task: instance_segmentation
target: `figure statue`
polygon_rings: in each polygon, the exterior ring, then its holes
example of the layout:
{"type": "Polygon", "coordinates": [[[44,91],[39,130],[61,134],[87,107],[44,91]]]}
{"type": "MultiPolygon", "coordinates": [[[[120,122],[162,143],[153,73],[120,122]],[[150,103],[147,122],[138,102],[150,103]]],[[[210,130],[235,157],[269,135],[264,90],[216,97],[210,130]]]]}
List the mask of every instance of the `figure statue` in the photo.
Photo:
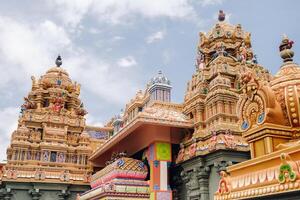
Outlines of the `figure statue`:
{"type": "Polygon", "coordinates": [[[211,151],[216,149],[217,141],[217,132],[216,131],[212,131],[212,137],[210,138],[208,147],[209,151],[211,151]]]}
{"type": "Polygon", "coordinates": [[[76,109],[76,114],[81,116],[85,116],[88,112],[83,108],[84,106],[82,102],[79,107],[79,108],[76,109]]]}
{"type": "Polygon", "coordinates": [[[25,110],[32,109],[36,109],[37,106],[35,105],[37,104],[32,101],[28,99],[30,98],[24,97],[24,99],[25,103],[21,105],[21,112],[22,114],[25,110]]]}
{"type": "Polygon", "coordinates": [[[64,106],[64,101],[61,94],[59,94],[59,96],[55,98],[53,103],[52,110],[55,112],[60,112],[61,110],[64,106]]]}
{"type": "Polygon", "coordinates": [[[225,47],[223,42],[220,42],[216,44],[215,49],[216,47],[216,52],[213,54],[212,59],[214,59],[219,56],[221,56],[219,55],[228,56],[228,54],[225,47]]]}
{"type": "Polygon", "coordinates": [[[244,63],[247,61],[247,55],[248,51],[247,47],[244,42],[243,42],[239,49],[239,60],[244,63]]]}
{"type": "Polygon", "coordinates": [[[196,69],[200,69],[200,70],[204,68],[205,66],[204,60],[204,56],[203,53],[199,52],[198,53],[196,60],[196,69]]]}
{"type": "Polygon", "coordinates": [[[234,141],[234,136],[232,134],[230,129],[227,129],[225,132],[224,138],[224,142],[226,146],[226,147],[231,148],[235,148],[236,145],[234,141]]]}
{"type": "Polygon", "coordinates": [[[230,181],[230,177],[228,175],[225,171],[221,171],[220,174],[221,179],[220,179],[219,183],[218,192],[217,190],[218,194],[226,194],[230,193],[231,187],[230,181]]]}
{"type": "Polygon", "coordinates": [[[258,55],[254,54],[252,60],[253,65],[254,64],[258,64],[257,56],[258,55]]]}

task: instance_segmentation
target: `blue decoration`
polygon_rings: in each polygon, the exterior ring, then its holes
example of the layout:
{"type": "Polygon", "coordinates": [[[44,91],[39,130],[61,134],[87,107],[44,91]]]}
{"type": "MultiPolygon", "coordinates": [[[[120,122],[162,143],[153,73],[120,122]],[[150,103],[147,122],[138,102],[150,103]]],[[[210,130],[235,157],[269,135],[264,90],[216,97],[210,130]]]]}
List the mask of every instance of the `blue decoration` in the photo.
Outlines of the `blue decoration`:
{"type": "Polygon", "coordinates": [[[61,85],[62,83],[62,82],[59,78],[57,81],[57,85],[61,85]]]}
{"type": "Polygon", "coordinates": [[[265,118],[265,114],[263,111],[258,117],[257,121],[260,125],[264,120],[265,118]]]}
{"type": "Polygon", "coordinates": [[[154,166],[157,167],[159,166],[159,161],[157,160],[154,161],[154,166]]]}
{"type": "Polygon", "coordinates": [[[117,163],[118,166],[121,167],[125,164],[125,161],[122,159],[120,159],[117,163]]]}
{"type": "Polygon", "coordinates": [[[138,166],[142,169],[144,169],[145,164],[143,162],[139,162],[138,166]]]}
{"type": "Polygon", "coordinates": [[[246,121],[245,120],[242,124],[241,128],[244,130],[248,128],[249,126],[248,122],[246,121]]]}
{"type": "Polygon", "coordinates": [[[156,183],[153,187],[154,190],[160,190],[160,188],[156,183]]]}
{"type": "Polygon", "coordinates": [[[108,134],[109,136],[108,132],[104,131],[98,131],[90,130],[92,131],[87,131],[91,138],[100,139],[108,139],[108,134]]]}

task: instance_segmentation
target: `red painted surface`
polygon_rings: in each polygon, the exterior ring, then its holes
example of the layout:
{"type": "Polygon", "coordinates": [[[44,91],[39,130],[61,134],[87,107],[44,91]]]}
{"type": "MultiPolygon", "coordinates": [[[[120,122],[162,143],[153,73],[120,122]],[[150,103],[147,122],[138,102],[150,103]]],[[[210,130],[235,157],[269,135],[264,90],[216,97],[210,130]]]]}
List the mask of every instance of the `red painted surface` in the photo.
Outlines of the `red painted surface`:
{"type": "Polygon", "coordinates": [[[105,161],[110,160],[112,152],[119,152],[126,151],[129,156],[130,156],[141,150],[146,148],[152,143],[156,141],[169,142],[175,144],[179,144],[183,136],[182,129],[173,127],[165,126],[161,126],[149,124],[140,124],[140,125],[127,132],[119,133],[123,135],[118,135],[113,139],[117,141],[111,141],[109,145],[105,146],[97,155],[92,157],[91,160],[96,166],[105,166],[105,161]]]}

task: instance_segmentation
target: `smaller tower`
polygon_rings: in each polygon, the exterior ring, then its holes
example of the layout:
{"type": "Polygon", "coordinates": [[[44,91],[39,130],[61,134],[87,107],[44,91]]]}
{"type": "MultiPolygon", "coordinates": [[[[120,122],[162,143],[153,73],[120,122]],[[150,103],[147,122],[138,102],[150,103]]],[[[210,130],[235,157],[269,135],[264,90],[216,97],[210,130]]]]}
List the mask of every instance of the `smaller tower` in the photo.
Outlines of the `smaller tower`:
{"type": "Polygon", "coordinates": [[[171,88],[172,88],[170,80],[168,80],[166,76],[163,75],[162,71],[159,71],[157,75],[151,79],[151,80],[148,85],[148,91],[150,95],[150,101],[154,100],[159,101],[170,102],[171,100],[171,88]]]}

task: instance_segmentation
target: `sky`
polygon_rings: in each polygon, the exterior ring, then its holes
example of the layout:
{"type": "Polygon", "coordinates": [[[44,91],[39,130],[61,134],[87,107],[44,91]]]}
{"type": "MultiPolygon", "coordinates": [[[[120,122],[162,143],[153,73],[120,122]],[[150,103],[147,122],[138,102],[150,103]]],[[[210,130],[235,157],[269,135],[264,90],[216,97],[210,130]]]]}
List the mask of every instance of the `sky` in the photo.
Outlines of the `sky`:
{"type": "Polygon", "coordinates": [[[300,1],[290,0],[174,0],[48,0],[42,1],[34,0],[0,0],[0,145],[0,160],[6,159],[6,149],[9,144],[12,131],[16,129],[21,104],[31,88],[31,75],[39,77],[52,67],[58,54],[62,55],[63,63],[62,67],[68,71],[72,80],[81,83],[81,98],[88,112],[87,119],[88,124],[95,125],[103,125],[123,108],[139,89],[144,89],[149,80],[160,70],[170,79],[173,87],[172,92],[173,102],[182,103],[187,82],[195,71],[195,60],[196,48],[199,38],[199,31],[208,32],[217,21],[217,13],[221,8],[226,14],[226,20],[233,24],[242,24],[243,29],[251,33],[253,51],[257,56],[259,63],[269,70],[274,74],[279,69],[282,62],[279,56],[278,47],[281,41],[282,34],[287,34],[294,42],[295,62],[299,61],[300,55],[300,29],[299,25],[300,15],[300,1]]]}

